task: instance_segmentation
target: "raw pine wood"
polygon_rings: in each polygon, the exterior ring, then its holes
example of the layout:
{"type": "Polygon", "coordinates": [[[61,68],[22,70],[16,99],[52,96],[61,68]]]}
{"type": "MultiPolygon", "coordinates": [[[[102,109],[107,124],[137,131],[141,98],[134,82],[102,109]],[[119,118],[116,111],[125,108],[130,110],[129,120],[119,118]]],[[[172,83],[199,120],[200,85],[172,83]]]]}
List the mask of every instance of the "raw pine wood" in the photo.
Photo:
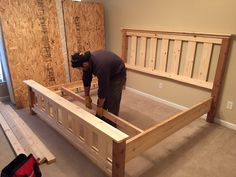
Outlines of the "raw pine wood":
{"type": "Polygon", "coordinates": [[[120,143],[117,143],[113,141],[113,145],[112,148],[113,146],[112,155],[112,177],[125,177],[125,158],[126,146],[126,142],[124,141],[120,143]]]}
{"type": "Polygon", "coordinates": [[[41,94],[41,96],[46,98],[51,102],[56,103],[58,108],[59,107],[65,109],[71,114],[77,117],[82,120],[87,124],[88,124],[97,129],[103,133],[106,134],[115,141],[119,142],[125,139],[129,136],[120,131],[107,124],[103,124],[102,121],[93,115],[84,110],[76,105],[61,97],[55,93],[44,87],[36,82],[32,80],[28,80],[23,82],[25,83],[25,84],[31,87],[33,91],[39,93],[37,94],[41,94]]]}
{"type": "Polygon", "coordinates": [[[128,44],[128,37],[126,35],[126,31],[124,28],[122,31],[122,51],[121,58],[125,61],[123,62],[127,62],[127,58],[128,44]]]}
{"type": "Polygon", "coordinates": [[[145,65],[146,52],[146,48],[147,38],[145,37],[141,37],[140,42],[140,54],[139,52],[140,56],[140,66],[144,67],[145,65]]]}
{"type": "Polygon", "coordinates": [[[24,149],[21,144],[20,144],[18,140],[7,123],[1,113],[0,114],[0,125],[1,125],[4,132],[14,151],[16,155],[23,154],[21,153],[26,154],[25,150],[24,149]]]}
{"type": "Polygon", "coordinates": [[[9,112],[9,108],[3,104],[1,103],[0,102],[1,113],[5,118],[5,119],[12,130],[26,152],[29,153],[29,152],[33,154],[35,154],[34,155],[39,163],[43,163],[45,160],[45,159],[40,151],[36,149],[33,149],[31,145],[35,144],[33,143],[31,137],[29,140],[26,136],[25,130],[22,130],[22,127],[19,125],[18,124],[9,112]]]}
{"type": "Polygon", "coordinates": [[[191,78],[193,73],[193,68],[195,56],[196,50],[196,42],[190,42],[192,41],[188,42],[188,46],[186,60],[184,72],[184,76],[189,77],[191,78]]]}
{"type": "Polygon", "coordinates": [[[199,76],[198,78],[202,80],[207,80],[208,73],[210,68],[209,69],[210,63],[210,62],[212,51],[213,44],[209,43],[205,43],[203,44],[203,48],[202,57],[200,63],[199,76]]]}
{"type": "MultiPolygon", "coordinates": [[[[38,157],[39,163],[44,163],[45,159],[49,164],[56,161],[56,159],[55,157],[34,133],[16,113],[9,105],[5,105],[7,106],[4,106],[5,112],[9,119],[13,119],[11,120],[14,121],[15,127],[16,125],[23,135],[25,140],[29,142],[28,143],[35,154],[36,157],[38,157]]],[[[2,104],[1,107],[2,108],[3,108],[2,104]]]]}
{"type": "MultiPolygon", "coordinates": [[[[77,148],[84,154],[92,161],[97,165],[109,175],[111,175],[112,174],[108,172],[111,171],[111,164],[105,161],[104,160],[98,153],[94,151],[83,142],[82,142],[80,138],[74,134],[70,132],[63,127],[52,119],[44,112],[37,107],[34,107],[33,109],[41,119],[47,123],[47,124],[53,128],[64,137],[73,145],[77,148]],[[109,171],[107,170],[110,169],[109,171]]],[[[78,121],[77,119],[74,120],[78,121]]],[[[75,123],[78,124],[78,123],[79,122],[75,123]]]]}
{"type": "Polygon", "coordinates": [[[181,33],[175,32],[176,33],[159,31],[152,32],[148,31],[144,32],[136,32],[128,31],[128,28],[127,30],[127,35],[130,36],[141,36],[150,38],[154,37],[158,38],[162,38],[172,40],[177,40],[199,42],[211,43],[220,44],[222,43],[222,38],[224,37],[218,36],[220,37],[214,36],[211,39],[211,36],[207,37],[209,35],[205,34],[200,34],[194,33],[196,34],[186,33],[184,34],[180,32],[181,33]]]}
{"type": "Polygon", "coordinates": [[[169,79],[176,80],[180,82],[186,83],[200,87],[208,89],[212,89],[213,85],[213,83],[205,81],[203,81],[196,79],[187,77],[183,77],[183,76],[170,73],[164,72],[160,72],[156,70],[153,70],[153,71],[147,68],[143,68],[136,66],[132,66],[128,64],[126,64],[126,68],[128,68],[128,69],[140,72],[147,74],[153,75],[161,77],[164,77],[169,79]]]}
{"type": "Polygon", "coordinates": [[[132,36],[131,39],[131,48],[130,59],[130,63],[131,65],[135,65],[136,63],[136,59],[137,45],[137,37],[136,36],[132,36]]]}
{"type": "MultiPolygon", "coordinates": [[[[210,68],[211,58],[213,48],[215,44],[222,46],[222,40],[230,38],[230,35],[205,34],[201,33],[172,32],[158,31],[135,30],[131,29],[125,29],[126,37],[135,38],[151,38],[151,42],[155,40],[161,40],[162,42],[160,49],[160,53],[157,59],[149,61],[149,67],[142,67],[142,65],[135,65],[132,60],[126,63],[127,68],[130,69],[152,75],[164,77],[204,88],[208,89],[212,89],[213,86],[213,82],[208,80],[208,76],[210,68]],[[193,78],[194,66],[198,60],[195,60],[195,54],[198,48],[198,42],[203,44],[202,56],[200,61],[199,72],[195,74],[198,76],[193,78]],[[174,44],[172,58],[168,62],[168,55],[168,54],[172,48],[169,48],[169,41],[174,39],[174,44]],[[188,43],[187,48],[186,60],[183,62],[180,61],[182,52],[185,55],[185,48],[181,46],[183,42],[188,43]],[[183,72],[179,73],[179,68],[183,68],[183,72]],[[155,68],[156,63],[158,63],[159,68],[155,68]],[[170,69],[167,66],[167,61],[169,66],[170,64],[170,69]]],[[[150,50],[150,54],[152,58],[152,44],[145,50],[150,50]]],[[[136,55],[133,51],[132,56],[136,55]]],[[[140,53],[137,50],[136,53],[140,53]]]]}
{"type": "MultiPolygon", "coordinates": [[[[135,135],[140,133],[144,131],[126,121],[123,119],[105,110],[104,111],[104,117],[105,117],[110,120],[114,122],[128,133],[131,135],[135,135]]],[[[75,99],[83,103],[85,102],[85,98],[84,98],[70,90],[64,87],[62,87],[62,92],[65,92],[65,94],[70,96],[75,99]]],[[[92,109],[95,110],[96,110],[97,105],[93,103],[92,104],[92,109]]]]}
{"type": "Polygon", "coordinates": [[[213,99],[211,106],[211,108],[207,115],[207,121],[210,122],[214,122],[215,115],[219,97],[222,81],[225,69],[230,43],[231,38],[224,38],[222,44],[220,52],[220,54],[216,70],[216,74],[215,75],[213,87],[211,95],[213,99]]]}
{"type": "Polygon", "coordinates": [[[32,109],[33,105],[34,107],[35,101],[35,95],[31,88],[29,86],[28,89],[28,93],[29,99],[28,97],[29,103],[29,107],[31,115],[35,114],[32,109]]]}
{"type": "Polygon", "coordinates": [[[23,83],[23,80],[28,79],[33,79],[46,86],[49,86],[66,82],[64,61],[62,53],[58,21],[55,1],[47,0],[34,0],[30,1],[26,0],[1,0],[0,9],[5,9],[0,11],[1,21],[2,19],[3,36],[6,47],[6,52],[13,89],[14,94],[17,107],[20,108],[28,106],[27,99],[27,90],[23,83]]]}
{"type": "Polygon", "coordinates": [[[104,12],[102,3],[94,2],[77,2],[69,0],[65,0],[63,3],[63,9],[65,21],[66,40],[67,44],[68,56],[70,71],[71,81],[76,81],[82,78],[81,77],[78,69],[72,68],[70,63],[71,59],[71,55],[77,52],[84,52],[89,50],[92,51],[105,48],[104,16],[104,12]]]}
{"type": "Polygon", "coordinates": [[[211,106],[212,98],[210,98],[194,106],[188,110],[184,111],[173,116],[167,120],[159,124],[158,124],[142,133],[128,140],[127,139],[126,152],[126,161],[128,161],[152,146],[182,128],[209,111],[211,106]]]}
{"type": "Polygon", "coordinates": [[[167,39],[162,39],[161,46],[160,66],[159,71],[161,72],[165,72],[166,70],[167,64],[168,48],[169,44],[169,40],[167,39]]]}
{"type": "Polygon", "coordinates": [[[149,67],[152,71],[153,70],[155,69],[156,60],[156,56],[157,44],[157,39],[155,38],[151,38],[150,47],[150,52],[149,67]]]}
{"type": "Polygon", "coordinates": [[[171,67],[171,73],[176,74],[178,74],[180,61],[180,57],[182,44],[182,41],[178,40],[175,40],[174,42],[173,61],[171,67]]]}

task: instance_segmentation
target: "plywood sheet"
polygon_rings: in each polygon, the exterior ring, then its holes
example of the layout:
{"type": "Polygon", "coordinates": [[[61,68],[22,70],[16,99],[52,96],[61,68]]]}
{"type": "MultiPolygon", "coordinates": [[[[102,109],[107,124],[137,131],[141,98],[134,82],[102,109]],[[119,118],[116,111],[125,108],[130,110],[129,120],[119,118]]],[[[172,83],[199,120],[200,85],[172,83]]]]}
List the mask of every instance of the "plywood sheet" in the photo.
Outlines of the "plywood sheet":
{"type": "Polygon", "coordinates": [[[21,108],[27,105],[27,91],[22,80],[33,79],[45,86],[49,86],[66,82],[65,67],[61,48],[61,44],[56,9],[56,5],[54,0],[0,0],[0,16],[3,28],[3,34],[6,46],[7,55],[16,103],[17,107],[21,108]]]}
{"type": "MultiPolygon", "coordinates": [[[[66,39],[67,43],[69,64],[70,65],[71,55],[77,52],[83,52],[88,50],[92,51],[103,48],[105,47],[104,30],[104,14],[103,7],[101,3],[89,2],[75,2],[67,0],[63,2],[63,6],[65,22],[66,34],[66,39]]],[[[81,78],[78,69],[75,69],[70,66],[70,71],[71,81],[75,81],[81,78]]]]}

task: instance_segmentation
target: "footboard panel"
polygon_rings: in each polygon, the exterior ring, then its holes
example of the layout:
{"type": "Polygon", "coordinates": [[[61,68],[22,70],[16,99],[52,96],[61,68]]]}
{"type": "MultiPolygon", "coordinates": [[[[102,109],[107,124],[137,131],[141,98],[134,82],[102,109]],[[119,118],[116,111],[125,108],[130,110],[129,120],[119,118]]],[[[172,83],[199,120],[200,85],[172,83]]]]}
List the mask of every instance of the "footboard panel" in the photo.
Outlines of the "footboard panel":
{"type": "MultiPolygon", "coordinates": [[[[24,82],[28,86],[31,98],[31,110],[35,113],[46,122],[56,130],[68,140],[102,169],[108,174],[111,175],[112,173],[117,171],[117,169],[112,169],[113,163],[117,163],[116,160],[112,160],[113,155],[114,143],[118,146],[126,141],[128,135],[114,128],[83,109],[61,97],[55,93],[35,82],[30,80],[24,82]]],[[[119,174],[119,168],[118,171],[119,174]]]]}

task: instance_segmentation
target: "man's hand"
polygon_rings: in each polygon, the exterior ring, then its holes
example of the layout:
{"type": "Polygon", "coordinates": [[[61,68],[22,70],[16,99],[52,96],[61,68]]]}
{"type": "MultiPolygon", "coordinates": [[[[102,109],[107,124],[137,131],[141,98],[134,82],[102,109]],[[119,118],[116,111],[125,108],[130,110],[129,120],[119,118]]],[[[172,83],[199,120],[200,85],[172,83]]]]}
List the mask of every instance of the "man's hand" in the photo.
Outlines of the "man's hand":
{"type": "Polygon", "coordinates": [[[91,105],[92,101],[92,100],[90,96],[85,96],[85,105],[87,108],[92,109],[92,103],[91,105]]]}
{"type": "Polygon", "coordinates": [[[96,116],[100,117],[103,117],[103,107],[98,107],[97,105],[96,116]]]}

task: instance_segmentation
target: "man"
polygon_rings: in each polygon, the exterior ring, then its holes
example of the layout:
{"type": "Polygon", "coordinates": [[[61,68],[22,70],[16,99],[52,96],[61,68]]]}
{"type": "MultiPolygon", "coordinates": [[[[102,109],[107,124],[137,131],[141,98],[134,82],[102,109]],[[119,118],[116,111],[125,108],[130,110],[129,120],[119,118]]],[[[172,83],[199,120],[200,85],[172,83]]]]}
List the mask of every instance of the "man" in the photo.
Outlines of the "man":
{"type": "Polygon", "coordinates": [[[123,61],[120,57],[113,53],[109,51],[105,50],[98,50],[91,53],[88,51],[83,54],[75,53],[72,57],[72,67],[77,68],[82,68],[83,72],[83,82],[85,94],[85,104],[87,108],[92,108],[91,104],[92,102],[90,95],[90,87],[92,79],[92,75],[95,75],[98,79],[98,98],[97,103],[96,116],[106,121],[115,126],[113,123],[103,117],[103,109],[107,110],[115,115],[119,114],[120,103],[122,94],[122,89],[124,84],[126,80],[126,70],[125,65],[123,61]]]}

